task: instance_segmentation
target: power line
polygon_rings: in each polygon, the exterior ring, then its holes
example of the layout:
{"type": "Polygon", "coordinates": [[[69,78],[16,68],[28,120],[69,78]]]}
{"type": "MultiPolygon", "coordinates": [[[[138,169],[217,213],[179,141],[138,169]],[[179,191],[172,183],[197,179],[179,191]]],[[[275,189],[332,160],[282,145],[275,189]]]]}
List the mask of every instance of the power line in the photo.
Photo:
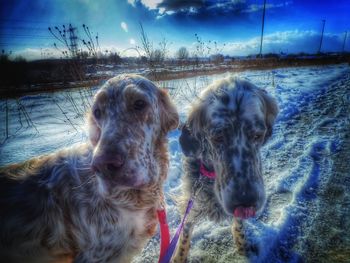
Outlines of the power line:
{"type": "Polygon", "coordinates": [[[1,23],[2,22],[4,21],[6,23],[16,22],[19,23],[25,23],[42,24],[59,24],[62,22],[52,21],[46,21],[40,20],[42,21],[36,20],[19,19],[8,19],[0,18],[1,23]]]}
{"type": "Polygon", "coordinates": [[[0,26],[0,30],[13,31],[40,31],[38,30],[43,31],[47,31],[47,27],[33,27],[17,26],[0,26]]]}
{"type": "Polygon", "coordinates": [[[48,35],[43,35],[27,34],[3,34],[2,33],[1,38],[7,38],[5,37],[14,38],[40,38],[55,39],[52,36],[48,35]]]}
{"type": "Polygon", "coordinates": [[[28,43],[0,43],[0,46],[29,46],[28,43]]]}

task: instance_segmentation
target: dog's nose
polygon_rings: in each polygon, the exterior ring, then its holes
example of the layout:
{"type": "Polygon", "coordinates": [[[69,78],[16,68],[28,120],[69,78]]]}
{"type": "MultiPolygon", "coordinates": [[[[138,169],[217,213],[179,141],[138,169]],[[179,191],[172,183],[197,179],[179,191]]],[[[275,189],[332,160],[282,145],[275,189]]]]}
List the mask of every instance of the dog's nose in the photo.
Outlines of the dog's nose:
{"type": "Polygon", "coordinates": [[[259,198],[257,189],[251,185],[247,187],[242,187],[240,190],[235,192],[233,198],[236,201],[234,202],[242,206],[248,207],[252,206],[253,207],[257,205],[258,199],[259,198]]]}
{"type": "Polygon", "coordinates": [[[116,170],[120,168],[124,165],[125,161],[125,155],[120,153],[116,154],[111,155],[113,156],[101,155],[94,157],[93,161],[92,162],[92,168],[94,171],[98,171],[101,172],[106,169],[110,170],[111,171],[116,170]]]}
{"type": "Polygon", "coordinates": [[[248,192],[242,191],[236,198],[236,202],[241,205],[246,207],[255,206],[258,200],[258,196],[256,192],[248,192]]]}

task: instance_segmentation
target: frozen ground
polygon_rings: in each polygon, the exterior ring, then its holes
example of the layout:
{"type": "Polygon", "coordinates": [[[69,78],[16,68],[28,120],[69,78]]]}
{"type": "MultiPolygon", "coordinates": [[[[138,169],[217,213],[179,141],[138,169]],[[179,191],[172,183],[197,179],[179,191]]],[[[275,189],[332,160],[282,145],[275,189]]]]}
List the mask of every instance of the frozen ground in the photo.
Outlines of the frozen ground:
{"type": "MultiPolygon", "coordinates": [[[[280,108],[280,113],[275,126],[273,137],[263,149],[264,176],[267,194],[267,202],[261,217],[246,221],[246,230],[250,241],[259,246],[259,254],[248,260],[254,262],[349,262],[350,256],[350,67],[345,65],[334,66],[291,68],[263,71],[247,71],[236,75],[248,79],[258,86],[265,88],[277,98],[280,108]]],[[[18,100],[0,100],[0,165],[20,161],[86,140],[84,130],[84,113],[90,102],[95,89],[75,90],[55,93],[26,96],[18,100]],[[6,139],[6,104],[9,112],[9,138],[6,139]]],[[[219,224],[203,221],[195,228],[189,262],[242,262],[247,261],[234,253],[234,246],[230,232],[230,221],[219,224]]],[[[171,157],[170,171],[165,187],[168,205],[167,209],[170,228],[174,231],[181,218],[170,197],[179,195],[182,175],[181,164],[181,153],[178,142],[179,131],[175,131],[169,134],[169,145],[171,157]]],[[[187,106],[198,92],[215,79],[226,77],[227,73],[216,75],[161,82],[160,86],[170,88],[181,115],[181,120],[185,120],[187,106]]],[[[135,262],[156,262],[159,251],[159,236],[157,235],[150,242],[135,262]]]]}

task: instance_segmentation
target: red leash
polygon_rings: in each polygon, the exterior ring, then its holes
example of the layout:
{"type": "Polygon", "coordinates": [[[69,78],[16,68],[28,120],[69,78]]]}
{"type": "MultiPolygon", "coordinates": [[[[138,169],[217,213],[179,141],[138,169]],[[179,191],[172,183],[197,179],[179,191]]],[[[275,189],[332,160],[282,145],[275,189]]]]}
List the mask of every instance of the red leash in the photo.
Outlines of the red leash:
{"type": "MultiPolygon", "coordinates": [[[[157,214],[160,227],[160,237],[161,241],[160,248],[160,254],[158,263],[170,262],[172,256],[174,252],[181,232],[184,226],[185,221],[192,207],[194,200],[191,198],[188,203],[185,214],[182,221],[179,226],[170,244],[170,236],[169,227],[167,221],[166,212],[165,208],[157,210],[157,214]]],[[[215,179],[216,177],[215,171],[209,171],[205,168],[204,164],[200,160],[200,174],[205,177],[207,177],[211,179],[215,179]]]]}
{"type": "Polygon", "coordinates": [[[169,246],[170,240],[170,236],[169,227],[167,221],[165,208],[164,208],[160,210],[157,210],[158,219],[160,227],[160,240],[161,238],[160,252],[159,261],[157,262],[161,262],[161,260],[164,256],[169,246]]]}
{"type": "MultiPolygon", "coordinates": [[[[168,241],[168,246],[165,246],[166,242],[165,243],[162,239],[161,244],[161,250],[163,247],[163,243],[164,243],[165,250],[166,250],[164,255],[164,251],[161,251],[161,255],[163,252],[163,256],[160,257],[159,262],[160,263],[169,263],[174,253],[181,233],[184,227],[185,222],[188,215],[193,205],[193,199],[191,198],[188,203],[187,206],[186,210],[181,222],[176,231],[170,243],[170,245],[168,241]]],[[[168,229],[167,224],[163,224],[166,225],[167,231],[168,229]]]]}

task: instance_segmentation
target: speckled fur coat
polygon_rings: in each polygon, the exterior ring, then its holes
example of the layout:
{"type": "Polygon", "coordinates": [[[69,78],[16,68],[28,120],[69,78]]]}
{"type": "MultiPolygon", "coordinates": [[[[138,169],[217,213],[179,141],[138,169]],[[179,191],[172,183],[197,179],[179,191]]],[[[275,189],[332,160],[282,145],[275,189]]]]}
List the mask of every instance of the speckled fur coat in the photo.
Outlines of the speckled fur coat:
{"type": "MultiPolygon", "coordinates": [[[[140,252],[150,237],[156,232],[156,211],[163,199],[162,185],[166,177],[168,165],[166,131],[175,128],[178,122],[178,116],[174,108],[167,99],[166,104],[172,108],[172,124],[158,134],[151,147],[149,156],[152,160],[154,173],[151,181],[141,187],[134,188],[129,186],[106,183],[114,178],[111,174],[101,176],[92,169],[91,164],[97,153],[98,144],[83,144],[48,155],[35,158],[22,163],[10,165],[0,169],[0,262],[125,262],[129,262],[135,254],[140,252]]],[[[147,80],[137,76],[127,76],[108,83],[105,90],[115,89],[119,90],[136,84],[151,85],[147,80]]],[[[156,88],[152,86],[153,92],[158,92],[156,88]]],[[[101,130],[106,127],[100,124],[101,130]]],[[[103,133],[99,141],[103,140],[103,133]]]]}

